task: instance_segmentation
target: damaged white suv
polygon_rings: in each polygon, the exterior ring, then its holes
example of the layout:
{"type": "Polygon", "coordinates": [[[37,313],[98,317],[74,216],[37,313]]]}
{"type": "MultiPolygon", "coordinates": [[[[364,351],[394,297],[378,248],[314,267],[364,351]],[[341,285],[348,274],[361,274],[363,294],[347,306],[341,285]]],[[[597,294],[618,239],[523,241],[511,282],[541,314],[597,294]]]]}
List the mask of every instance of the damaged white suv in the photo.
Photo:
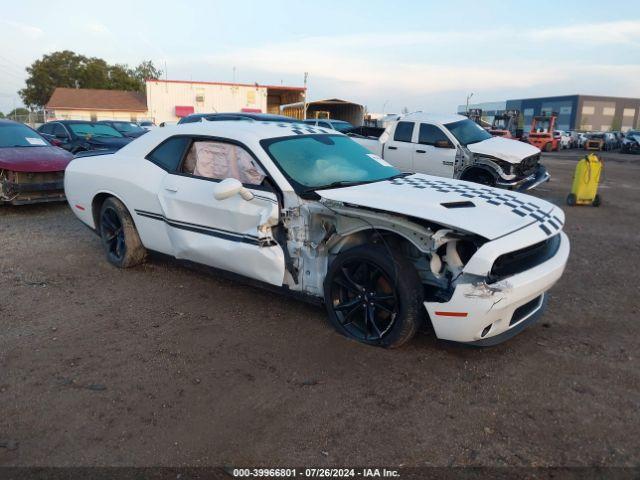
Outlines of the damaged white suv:
{"type": "Polygon", "coordinates": [[[74,159],[65,172],[66,197],[74,213],[101,236],[108,260],[121,268],[142,263],[148,249],[228,271],[325,302],[331,324],[341,333],[365,343],[394,348],[407,342],[425,320],[429,319],[438,338],[479,345],[492,345],[511,337],[538,317],[545,307],[545,292],[561,277],[569,254],[569,241],[562,231],[564,212],[543,200],[472,183],[417,174],[404,174],[341,133],[301,124],[262,122],[207,122],[155,129],[115,153],[74,159]]]}

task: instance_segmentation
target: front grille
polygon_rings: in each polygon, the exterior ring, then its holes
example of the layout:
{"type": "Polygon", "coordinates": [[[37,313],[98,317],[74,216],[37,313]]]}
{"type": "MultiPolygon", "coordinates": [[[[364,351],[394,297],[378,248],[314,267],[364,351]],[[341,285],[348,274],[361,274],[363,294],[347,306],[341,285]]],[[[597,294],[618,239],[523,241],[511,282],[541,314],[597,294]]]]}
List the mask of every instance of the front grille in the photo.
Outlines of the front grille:
{"type": "Polygon", "coordinates": [[[540,153],[533,155],[522,160],[520,164],[516,165],[516,171],[517,175],[522,176],[528,176],[535,172],[538,166],[540,158],[540,153]]]}
{"type": "Polygon", "coordinates": [[[509,325],[511,326],[519,322],[539,308],[540,304],[541,304],[542,296],[539,296],[530,301],[523,305],[517,308],[514,312],[509,325]]]}
{"type": "Polygon", "coordinates": [[[522,249],[502,255],[496,259],[489,276],[488,283],[492,283],[513,275],[523,272],[543,263],[554,256],[558,250],[560,245],[560,235],[558,234],[546,240],[522,249]]]}

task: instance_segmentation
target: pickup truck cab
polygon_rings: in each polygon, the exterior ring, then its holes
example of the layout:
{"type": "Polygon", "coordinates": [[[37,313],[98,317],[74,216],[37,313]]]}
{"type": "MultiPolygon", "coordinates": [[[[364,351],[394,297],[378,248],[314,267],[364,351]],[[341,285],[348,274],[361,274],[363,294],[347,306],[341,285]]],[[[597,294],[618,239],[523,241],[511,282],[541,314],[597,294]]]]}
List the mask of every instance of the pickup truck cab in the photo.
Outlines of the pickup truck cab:
{"type": "Polygon", "coordinates": [[[471,120],[461,115],[432,115],[418,112],[404,116],[388,127],[378,140],[353,137],[354,140],[402,171],[422,173],[449,178],[455,178],[498,187],[522,191],[531,189],[549,179],[549,174],[540,163],[540,150],[526,143],[504,138],[491,136],[487,131],[471,120]]]}

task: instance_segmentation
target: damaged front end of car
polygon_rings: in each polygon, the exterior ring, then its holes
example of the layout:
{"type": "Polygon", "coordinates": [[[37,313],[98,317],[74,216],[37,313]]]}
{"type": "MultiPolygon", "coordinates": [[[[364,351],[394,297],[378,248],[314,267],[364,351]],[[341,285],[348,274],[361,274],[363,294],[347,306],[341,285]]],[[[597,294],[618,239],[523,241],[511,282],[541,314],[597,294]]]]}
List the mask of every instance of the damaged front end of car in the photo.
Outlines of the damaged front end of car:
{"type": "Polygon", "coordinates": [[[20,205],[45,202],[56,202],[65,200],[64,187],[64,171],[52,172],[21,172],[9,170],[0,170],[0,203],[5,203],[15,205],[20,205]]]}
{"type": "Polygon", "coordinates": [[[465,180],[476,181],[479,172],[483,172],[491,177],[493,186],[501,188],[523,192],[532,189],[549,180],[550,175],[544,166],[540,163],[540,152],[523,159],[518,163],[514,163],[485,154],[475,153],[464,147],[458,147],[454,171],[454,178],[465,180]]]}

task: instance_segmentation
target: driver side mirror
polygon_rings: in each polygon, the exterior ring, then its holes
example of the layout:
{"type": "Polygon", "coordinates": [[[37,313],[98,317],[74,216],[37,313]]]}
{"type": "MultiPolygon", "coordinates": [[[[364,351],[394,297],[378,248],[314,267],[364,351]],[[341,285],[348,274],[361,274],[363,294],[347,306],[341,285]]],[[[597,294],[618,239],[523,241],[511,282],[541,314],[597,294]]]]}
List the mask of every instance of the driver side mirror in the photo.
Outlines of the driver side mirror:
{"type": "Polygon", "coordinates": [[[243,186],[241,182],[234,178],[226,178],[217,184],[214,188],[214,198],[217,200],[225,200],[239,193],[244,200],[248,201],[252,200],[254,197],[253,193],[243,186]]]}
{"type": "Polygon", "coordinates": [[[437,148],[453,148],[453,144],[448,140],[439,140],[435,142],[434,145],[437,148]]]}

